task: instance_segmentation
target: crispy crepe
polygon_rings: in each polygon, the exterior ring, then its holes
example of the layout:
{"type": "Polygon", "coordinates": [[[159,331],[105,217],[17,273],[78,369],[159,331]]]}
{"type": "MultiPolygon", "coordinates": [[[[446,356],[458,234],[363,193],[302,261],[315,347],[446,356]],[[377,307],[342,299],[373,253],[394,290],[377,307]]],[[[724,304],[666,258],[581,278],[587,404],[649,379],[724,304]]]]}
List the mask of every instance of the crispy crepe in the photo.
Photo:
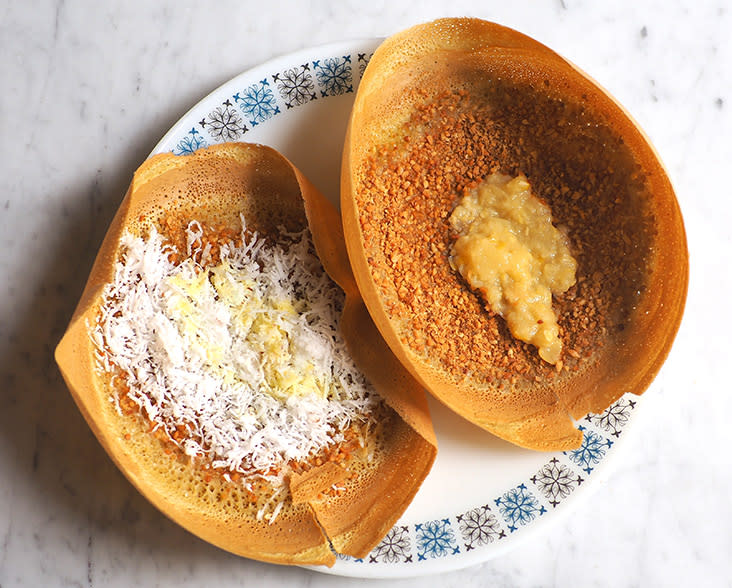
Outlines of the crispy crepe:
{"type": "Polygon", "coordinates": [[[386,40],[373,55],[358,89],[343,153],[341,203],[346,244],[358,286],[377,327],[399,359],[431,393],[464,417],[512,443],[533,449],[552,450],[577,447],[583,437],[573,421],[590,412],[600,412],[626,392],[643,393],[663,364],[680,323],[688,284],[688,254],[680,210],[667,174],[648,140],[620,106],[584,74],[548,48],[513,30],[476,19],[445,19],[411,28],[386,40]],[[554,299],[564,351],[556,367],[541,360],[535,348],[512,337],[502,318],[487,308],[450,264],[451,231],[447,220],[460,197],[494,173],[527,177],[534,193],[549,205],[555,225],[565,231],[578,264],[576,285],[554,299]]]}
{"type": "Polygon", "coordinates": [[[350,271],[337,211],[284,157],[268,147],[243,144],[222,144],[182,157],[162,153],[149,159],[139,168],[106,236],[69,327],[57,349],[55,356],[75,401],[104,448],[137,489],[169,517],[203,539],[242,556],[283,564],[334,564],[335,552],[362,557],[379,542],[406,508],[429,470],[436,454],[436,443],[423,390],[398,362],[378,334],[364,307],[350,271]],[[172,219],[194,219],[211,225],[238,228],[243,214],[248,228],[275,237],[283,229],[292,233],[310,227],[314,245],[327,271],[347,294],[340,329],[361,369],[387,403],[377,437],[371,440],[373,459],[331,463],[292,473],[286,482],[289,495],[273,523],[256,516],[266,496],[253,496],[239,485],[198,466],[151,433],[149,421],[139,415],[119,412],[110,400],[110,378],[97,366],[89,326],[98,314],[105,286],[113,277],[123,232],[144,236],[154,227],[159,231],[172,219]],[[338,493],[329,491],[335,483],[341,488],[338,493]]]}

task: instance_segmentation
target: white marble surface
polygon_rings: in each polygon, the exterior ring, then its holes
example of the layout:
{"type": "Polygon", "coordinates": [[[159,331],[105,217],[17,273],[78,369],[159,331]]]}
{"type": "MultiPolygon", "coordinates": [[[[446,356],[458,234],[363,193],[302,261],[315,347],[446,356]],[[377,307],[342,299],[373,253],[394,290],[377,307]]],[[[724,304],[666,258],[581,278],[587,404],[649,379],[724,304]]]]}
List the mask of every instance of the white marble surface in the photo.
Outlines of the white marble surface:
{"type": "MultiPolygon", "coordinates": [[[[23,586],[354,586],[366,580],[336,578],[297,568],[283,568],[237,558],[205,544],[166,519],[137,494],[100,448],[71,400],[52,361],[52,351],[70,317],[103,234],[135,168],[167,130],[198,99],[234,75],[269,58],[307,46],[344,39],[383,36],[424,20],[450,15],[478,15],[520,29],[561,52],[611,90],[643,126],[666,163],[685,216],[691,256],[691,278],[686,316],[674,348],[653,389],[627,452],[607,481],[554,527],[495,560],[438,577],[442,586],[732,586],[732,460],[729,417],[732,412],[732,387],[724,375],[729,364],[728,347],[732,209],[728,176],[732,158],[732,15],[725,0],[684,2],[678,0],[594,2],[577,0],[492,2],[459,0],[439,1],[246,2],[121,1],[105,3],[63,0],[26,3],[1,0],[0,5],[0,519],[0,587],[23,586]]],[[[400,586],[424,586],[417,579],[392,582],[400,586]]]]}

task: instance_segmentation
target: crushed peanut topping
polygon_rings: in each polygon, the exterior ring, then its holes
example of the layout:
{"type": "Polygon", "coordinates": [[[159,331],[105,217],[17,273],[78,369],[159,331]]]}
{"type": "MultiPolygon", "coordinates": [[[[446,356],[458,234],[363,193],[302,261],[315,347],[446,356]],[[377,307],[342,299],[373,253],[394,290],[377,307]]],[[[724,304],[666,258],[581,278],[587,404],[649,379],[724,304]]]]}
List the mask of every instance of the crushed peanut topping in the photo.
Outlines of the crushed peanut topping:
{"type": "Polygon", "coordinates": [[[540,89],[515,86],[494,80],[479,92],[454,91],[433,97],[419,90],[416,109],[400,130],[401,138],[378,146],[358,163],[354,195],[366,258],[383,304],[403,344],[429,364],[452,376],[457,384],[468,377],[477,384],[509,391],[524,382],[533,386],[535,378],[552,379],[580,371],[594,363],[608,342],[622,344],[624,328],[645,285],[644,270],[653,234],[653,218],[645,200],[646,180],[621,138],[586,111],[583,104],[572,104],[540,89]],[[475,188],[483,179],[496,172],[516,176],[523,172],[551,209],[554,222],[568,234],[577,264],[576,283],[553,300],[565,352],[559,369],[542,360],[532,346],[511,336],[503,319],[486,306],[449,265],[452,238],[448,220],[459,195],[475,188]]]}

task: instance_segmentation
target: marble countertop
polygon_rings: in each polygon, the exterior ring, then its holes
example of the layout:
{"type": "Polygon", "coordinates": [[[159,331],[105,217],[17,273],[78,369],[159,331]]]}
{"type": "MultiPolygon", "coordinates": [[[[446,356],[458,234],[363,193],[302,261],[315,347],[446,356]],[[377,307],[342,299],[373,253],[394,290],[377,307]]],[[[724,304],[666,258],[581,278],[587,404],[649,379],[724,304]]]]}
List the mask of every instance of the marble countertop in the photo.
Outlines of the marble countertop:
{"type": "MultiPolygon", "coordinates": [[[[133,172],[172,124],[203,96],[238,73],[278,55],[327,42],[389,35],[410,25],[442,16],[475,15],[516,28],[556,49],[609,89],[642,125],[666,163],[684,213],[691,257],[691,276],[686,315],[671,355],[647,396],[646,408],[622,459],[598,488],[553,526],[492,561],[439,576],[443,586],[593,586],[732,585],[732,464],[728,418],[732,411],[732,393],[723,371],[729,363],[728,345],[732,207],[726,175],[732,161],[732,15],[725,1],[625,0],[604,3],[581,0],[486,2],[455,0],[340,2],[230,1],[206,3],[164,0],[97,3],[78,0],[44,0],[30,4],[0,0],[0,120],[5,139],[0,142],[0,545],[0,587],[23,586],[337,586],[390,582],[330,577],[310,570],[273,566],[239,558],[204,543],[165,518],[132,488],[100,447],[69,396],[51,355],[72,313],[98,247],[133,172]]],[[[391,581],[398,586],[423,586],[424,579],[391,581]]]]}

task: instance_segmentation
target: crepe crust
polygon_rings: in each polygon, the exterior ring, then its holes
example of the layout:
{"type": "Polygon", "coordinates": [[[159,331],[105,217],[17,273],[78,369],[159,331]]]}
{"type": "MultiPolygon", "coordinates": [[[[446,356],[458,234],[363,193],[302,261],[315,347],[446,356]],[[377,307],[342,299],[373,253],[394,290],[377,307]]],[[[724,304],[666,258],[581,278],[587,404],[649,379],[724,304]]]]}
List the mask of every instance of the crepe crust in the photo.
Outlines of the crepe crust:
{"type": "Polygon", "coordinates": [[[281,564],[334,564],[335,551],[362,558],[376,545],[404,511],[430,469],[436,454],[436,444],[423,389],[401,366],[376,331],[355,288],[335,208],[281,155],[269,147],[239,143],[217,145],[184,157],[163,154],[152,157],[139,168],[105,238],[68,329],[56,351],[56,359],[68,387],[87,422],[112,459],[143,495],[174,521],[205,540],[239,555],[281,564]],[[372,359],[360,366],[390,407],[371,462],[353,465],[350,471],[330,463],[309,471],[305,477],[293,475],[290,482],[294,499],[288,502],[272,524],[257,520],[255,507],[243,492],[221,478],[207,479],[197,467],[166,454],[164,445],[150,434],[149,424],[142,419],[120,416],[109,401],[108,381],[95,370],[94,348],[88,329],[99,309],[104,285],[112,280],[121,236],[125,230],[140,235],[173,214],[212,224],[238,227],[240,213],[247,219],[247,227],[275,237],[280,227],[292,232],[304,229],[309,220],[315,247],[332,277],[347,288],[345,308],[350,317],[340,329],[357,359],[364,354],[372,359]],[[346,488],[341,495],[322,494],[336,481],[346,488]],[[386,378],[372,370],[378,365],[391,365],[392,373],[386,378]],[[371,333],[365,340],[360,333],[371,333]]]}
{"type": "Polygon", "coordinates": [[[409,29],[385,40],[371,58],[357,92],[344,147],[341,186],[341,207],[346,243],[356,281],[375,324],[403,365],[437,398],[464,417],[512,443],[532,449],[563,450],[580,446],[582,435],[574,422],[589,412],[601,412],[626,392],[643,393],[667,356],[681,320],[688,283],[688,253],[680,210],[667,174],[648,139],[619,104],[586,75],[545,46],[513,30],[478,19],[442,19],[409,29]],[[555,221],[564,226],[578,251],[580,285],[558,302],[563,312],[563,334],[574,342],[558,371],[542,363],[532,348],[515,340],[449,267],[447,218],[462,192],[493,172],[526,173],[550,202],[555,221]],[[607,243],[619,243],[630,252],[627,260],[608,261],[607,243]],[[471,350],[471,343],[492,329],[483,351],[471,350]],[[466,312],[443,302],[451,296],[461,300],[466,312]],[[606,226],[593,218],[615,209],[606,226]],[[457,323],[473,324],[474,331],[461,333],[457,323]],[[464,157],[454,151],[469,137],[464,157]],[[616,187],[621,191],[622,204],[612,201],[616,187]],[[599,239],[594,251],[589,228],[599,239]],[[453,328],[442,316],[454,318],[453,328]]]}

